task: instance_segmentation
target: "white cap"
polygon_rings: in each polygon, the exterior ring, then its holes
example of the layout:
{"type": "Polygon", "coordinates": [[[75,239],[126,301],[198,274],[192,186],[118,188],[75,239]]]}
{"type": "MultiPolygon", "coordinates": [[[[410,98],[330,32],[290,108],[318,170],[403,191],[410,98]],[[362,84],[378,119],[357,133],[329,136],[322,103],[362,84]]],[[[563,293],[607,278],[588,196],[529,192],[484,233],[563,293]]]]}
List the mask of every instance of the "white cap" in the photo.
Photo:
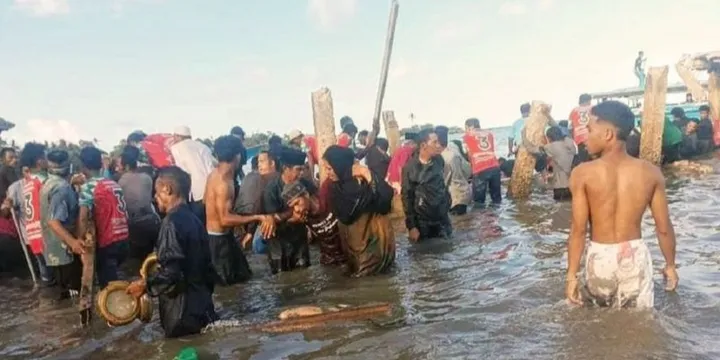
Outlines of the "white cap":
{"type": "Polygon", "coordinates": [[[191,132],[188,126],[179,126],[175,128],[173,134],[175,135],[187,137],[191,137],[191,132]]]}
{"type": "Polygon", "coordinates": [[[297,138],[301,136],[303,136],[303,134],[300,130],[294,129],[288,133],[288,136],[291,141],[292,140],[297,138]]]}

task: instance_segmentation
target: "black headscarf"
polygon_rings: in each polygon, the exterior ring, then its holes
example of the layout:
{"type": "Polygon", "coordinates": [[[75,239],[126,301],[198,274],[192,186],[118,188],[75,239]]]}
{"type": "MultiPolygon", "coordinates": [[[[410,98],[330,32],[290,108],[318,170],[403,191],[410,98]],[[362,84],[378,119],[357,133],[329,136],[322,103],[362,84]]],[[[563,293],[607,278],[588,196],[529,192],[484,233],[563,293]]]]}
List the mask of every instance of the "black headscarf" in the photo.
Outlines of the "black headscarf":
{"type": "Polygon", "coordinates": [[[365,180],[360,181],[352,176],[352,169],[355,159],[355,154],[352,149],[342,147],[335,145],[328,147],[323,157],[328,163],[339,179],[332,184],[330,196],[332,213],[344,224],[352,224],[363,214],[372,211],[372,206],[373,194],[370,185],[365,180]]]}

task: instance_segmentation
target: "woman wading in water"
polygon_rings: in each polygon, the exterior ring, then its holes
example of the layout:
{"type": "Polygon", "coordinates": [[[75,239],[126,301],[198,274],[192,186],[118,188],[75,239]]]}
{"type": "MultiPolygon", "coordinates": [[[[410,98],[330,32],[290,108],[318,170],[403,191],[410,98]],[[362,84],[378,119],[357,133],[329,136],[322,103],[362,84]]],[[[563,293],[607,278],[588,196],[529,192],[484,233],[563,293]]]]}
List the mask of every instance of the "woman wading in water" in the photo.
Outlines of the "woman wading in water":
{"type": "Polygon", "coordinates": [[[351,276],[358,277],[370,275],[382,272],[388,269],[394,261],[395,255],[395,241],[392,226],[388,214],[391,209],[393,190],[386,182],[375,175],[368,168],[355,163],[355,156],[353,150],[337,146],[330,146],[323,156],[325,160],[324,165],[332,183],[330,194],[332,213],[339,219],[341,237],[347,241],[348,260],[351,276]]]}

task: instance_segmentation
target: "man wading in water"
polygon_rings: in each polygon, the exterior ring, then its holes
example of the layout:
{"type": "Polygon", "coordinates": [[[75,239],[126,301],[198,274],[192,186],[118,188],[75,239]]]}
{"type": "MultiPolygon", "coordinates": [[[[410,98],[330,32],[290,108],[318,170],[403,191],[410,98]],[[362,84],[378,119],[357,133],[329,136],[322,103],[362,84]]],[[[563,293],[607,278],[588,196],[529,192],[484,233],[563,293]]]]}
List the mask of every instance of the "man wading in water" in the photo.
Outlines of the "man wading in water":
{"type": "Polygon", "coordinates": [[[226,135],[217,139],[214,148],[219,164],[212,172],[208,178],[204,197],[206,209],[206,226],[210,248],[211,259],[219,278],[218,284],[224,286],[232,285],[249,279],[251,272],[249,265],[232,231],[235,226],[242,226],[257,221],[261,222],[261,232],[267,236],[274,231],[274,221],[271,216],[263,215],[256,215],[244,216],[231,213],[233,207],[234,191],[234,180],[237,169],[240,165],[243,146],[241,140],[231,135],[226,135]]]}
{"type": "Polygon", "coordinates": [[[671,291],[677,287],[678,277],[675,267],[675,234],[669,217],[664,178],[659,168],[648,162],[631,157],[626,152],[625,142],[634,126],[634,115],[626,105],[616,101],[607,101],[592,108],[588,125],[587,148],[590,154],[600,156],[597,160],[584,163],[573,170],[570,181],[570,188],[572,195],[572,218],[571,231],[568,243],[568,266],[566,286],[566,296],[571,303],[580,305],[584,299],[605,306],[651,308],[654,302],[652,261],[647,247],[641,237],[641,222],[645,209],[649,206],[654,219],[660,248],[666,262],[664,273],[666,280],[666,290],[671,291]],[[580,296],[577,277],[584,248],[588,221],[590,222],[591,240],[586,256],[585,273],[585,299],[580,296]]]}

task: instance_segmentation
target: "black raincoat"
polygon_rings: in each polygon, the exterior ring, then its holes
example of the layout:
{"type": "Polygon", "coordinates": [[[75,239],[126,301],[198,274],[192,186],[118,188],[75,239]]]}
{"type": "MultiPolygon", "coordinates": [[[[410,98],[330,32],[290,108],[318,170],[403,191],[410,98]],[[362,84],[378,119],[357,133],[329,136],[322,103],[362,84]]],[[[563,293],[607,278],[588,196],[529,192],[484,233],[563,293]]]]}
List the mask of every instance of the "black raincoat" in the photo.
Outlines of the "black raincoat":
{"type": "Polygon", "coordinates": [[[444,161],[440,155],[436,156],[427,164],[422,164],[416,152],[408,161],[403,168],[401,194],[406,220],[406,226],[408,230],[415,228],[419,230],[421,238],[449,236],[452,231],[448,213],[450,208],[451,200],[444,178],[444,161]]]}
{"type": "Polygon", "coordinates": [[[207,234],[200,220],[196,217],[186,203],[169,212],[162,221],[156,250],[160,270],[147,278],[147,290],[150,295],[159,298],[159,311],[161,323],[167,337],[179,337],[198,333],[211,322],[217,320],[212,299],[214,284],[213,280],[214,272],[211,263],[207,234]]]}

